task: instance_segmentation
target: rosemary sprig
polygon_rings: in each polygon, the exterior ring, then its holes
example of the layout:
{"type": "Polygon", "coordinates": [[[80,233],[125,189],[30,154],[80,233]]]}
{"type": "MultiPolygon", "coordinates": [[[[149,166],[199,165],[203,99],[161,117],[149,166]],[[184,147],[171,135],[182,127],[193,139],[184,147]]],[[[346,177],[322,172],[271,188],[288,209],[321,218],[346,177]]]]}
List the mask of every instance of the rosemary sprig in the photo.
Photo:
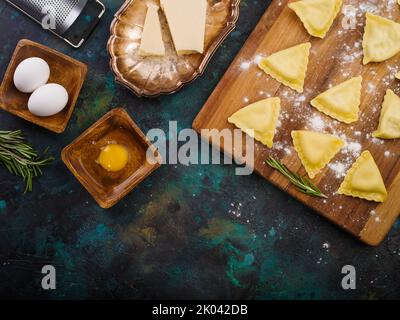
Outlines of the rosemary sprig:
{"type": "MultiPolygon", "coordinates": [[[[22,177],[26,184],[25,192],[32,191],[33,183],[33,179],[41,175],[42,175],[42,167],[48,164],[54,160],[53,156],[45,159],[41,159],[38,154],[26,141],[22,134],[21,130],[16,131],[0,131],[0,163],[12,174],[22,177]]],[[[46,149],[44,153],[48,151],[46,149]]]]}
{"type": "Polygon", "coordinates": [[[318,187],[311,182],[308,178],[300,176],[292,172],[283,164],[279,161],[270,156],[266,161],[267,164],[278,171],[287,178],[288,178],[290,182],[296,186],[298,191],[311,196],[325,198],[329,198],[320,191],[318,187]]]}

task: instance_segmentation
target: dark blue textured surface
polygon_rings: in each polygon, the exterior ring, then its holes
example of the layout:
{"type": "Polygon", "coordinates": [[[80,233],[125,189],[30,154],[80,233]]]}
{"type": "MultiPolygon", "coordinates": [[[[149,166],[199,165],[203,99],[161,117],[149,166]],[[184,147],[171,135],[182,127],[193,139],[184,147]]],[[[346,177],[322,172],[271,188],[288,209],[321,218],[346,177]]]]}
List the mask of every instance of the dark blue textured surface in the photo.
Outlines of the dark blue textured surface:
{"type": "Polygon", "coordinates": [[[314,298],[400,298],[400,225],[399,220],[384,243],[378,249],[364,246],[256,175],[240,177],[234,175],[234,166],[163,166],[111,210],[102,210],[60,161],[60,150],[112,107],[124,106],[144,132],[154,127],[168,129],[168,120],[177,120],[180,128],[190,127],[194,118],[267,7],[269,1],[242,0],[241,14],[237,27],[219,49],[202,77],[176,94],[153,99],[140,99],[115,83],[110,69],[106,44],[113,15],[123,1],[106,0],[108,12],[87,43],[78,52],[50,35],[1,0],[0,5],[0,76],[4,73],[15,46],[22,37],[37,41],[70,55],[88,64],[89,72],[70,124],[63,135],[54,134],[4,112],[0,111],[0,130],[22,129],[36,148],[50,147],[50,152],[58,157],[55,163],[46,169],[44,176],[35,182],[33,193],[23,195],[23,183],[0,167],[0,297],[35,298],[270,298],[314,298]],[[48,292],[41,289],[41,266],[52,263],[57,269],[57,290],[48,292]],[[345,291],[340,288],[341,268],[348,263],[357,268],[357,290],[345,291]]]}

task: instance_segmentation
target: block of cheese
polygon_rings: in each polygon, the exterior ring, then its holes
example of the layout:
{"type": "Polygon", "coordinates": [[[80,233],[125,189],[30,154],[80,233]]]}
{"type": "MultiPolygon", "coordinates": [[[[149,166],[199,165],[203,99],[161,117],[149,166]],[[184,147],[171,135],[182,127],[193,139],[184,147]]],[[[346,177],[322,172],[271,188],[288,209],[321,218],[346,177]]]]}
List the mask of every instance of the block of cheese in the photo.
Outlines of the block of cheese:
{"type": "Polygon", "coordinates": [[[207,0],[161,0],[160,3],[165,14],[177,53],[180,55],[196,53],[204,53],[204,47],[207,4],[207,0]]]}
{"type": "Polygon", "coordinates": [[[149,4],[148,7],[144,26],[139,50],[139,54],[145,56],[161,56],[165,55],[165,48],[162,37],[161,26],[158,13],[159,7],[153,4],[149,4]]]}

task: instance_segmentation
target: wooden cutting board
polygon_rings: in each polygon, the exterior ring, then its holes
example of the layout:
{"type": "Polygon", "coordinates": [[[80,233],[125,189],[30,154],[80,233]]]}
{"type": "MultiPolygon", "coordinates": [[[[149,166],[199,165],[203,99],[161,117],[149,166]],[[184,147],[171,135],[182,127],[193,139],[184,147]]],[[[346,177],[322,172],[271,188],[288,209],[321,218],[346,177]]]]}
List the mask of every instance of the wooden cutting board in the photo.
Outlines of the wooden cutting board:
{"type": "MultiPolygon", "coordinates": [[[[385,237],[398,216],[400,209],[400,140],[391,140],[385,141],[371,138],[371,134],[377,127],[381,106],[385,92],[389,87],[400,95],[400,81],[393,76],[400,65],[400,54],[385,62],[362,66],[362,38],[365,20],[365,8],[376,9],[375,13],[398,21],[400,14],[398,5],[389,0],[375,1],[378,5],[367,6],[368,0],[344,0],[344,6],[351,5],[356,12],[355,22],[346,18],[348,14],[340,13],[325,39],[311,38],[294,12],[286,6],[291,0],[274,0],[194,121],[193,128],[201,134],[201,129],[235,129],[226,119],[245,105],[270,96],[281,97],[282,111],[273,149],[269,149],[256,141],[255,150],[255,171],[272,183],[369,245],[378,245],[385,237]],[[348,142],[347,147],[332,160],[330,167],[326,167],[313,181],[329,196],[328,200],[310,197],[298,192],[282,175],[268,167],[264,162],[270,154],[281,160],[292,170],[302,175],[306,173],[293,147],[290,135],[291,130],[308,129],[342,135],[348,142]],[[310,41],[312,46],[304,93],[300,94],[282,85],[258,69],[256,62],[258,58],[306,41],[310,41]],[[374,157],[381,171],[389,194],[387,201],[381,204],[336,194],[347,168],[356,160],[358,154],[364,150],[369,150],[374,157]],[[346,125],[326,116],[310,106],[309,101],[331,86],[358,75],[363,75],[362,103],[360,109],[360,120],[354,124],[346,125]]],[[[221,151],[228,152],[221,142],[221,151]]]]}

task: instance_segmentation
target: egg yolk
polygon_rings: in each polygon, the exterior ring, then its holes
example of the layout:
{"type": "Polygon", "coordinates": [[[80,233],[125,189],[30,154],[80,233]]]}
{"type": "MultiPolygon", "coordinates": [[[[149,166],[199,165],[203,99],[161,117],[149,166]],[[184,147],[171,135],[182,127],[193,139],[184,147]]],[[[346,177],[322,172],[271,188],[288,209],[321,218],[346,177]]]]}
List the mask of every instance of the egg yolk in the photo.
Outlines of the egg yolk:
{"type": "Polygon", "coordinates": [[[128,161],[128,152],[125,147],[118,144],[110,144],[103,148],[97,161],[105,170],[112,172],[116,172],[122,170],[126,165],[128,161]]]}

